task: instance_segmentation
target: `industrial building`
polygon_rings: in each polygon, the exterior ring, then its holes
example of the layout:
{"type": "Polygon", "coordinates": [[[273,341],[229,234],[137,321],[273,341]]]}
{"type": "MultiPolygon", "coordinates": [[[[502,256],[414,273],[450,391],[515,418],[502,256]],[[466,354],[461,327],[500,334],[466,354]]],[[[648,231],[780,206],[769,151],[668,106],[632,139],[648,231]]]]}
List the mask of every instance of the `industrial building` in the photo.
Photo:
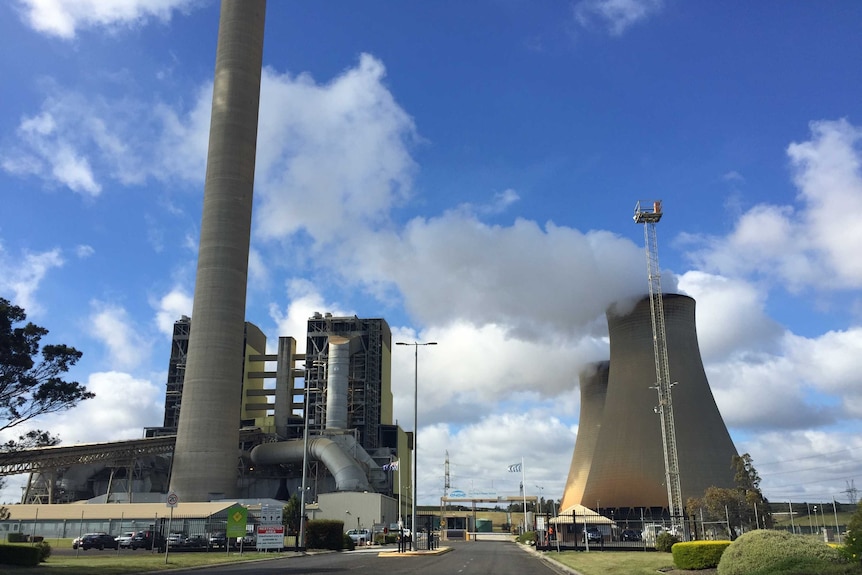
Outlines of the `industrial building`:
{"type": "MultiPolygon", "coordinates": [[[[563,511],[577,505],[606,510],[614,509],[618,518],[633,509],[651,509],[660,513],[668,507],[665,450],[658,414],[654,341],[649,297],[643,297],[628,310],[624,304],[614,306],[606,312],[610,341],[610,361],[591,365],[580,374],[581,407],[578,434],[561,505],[563,511]]],[[[737,453],[714,399],[703,366],[696,333],[694,298],[677,294],[663,294],[662,299],[664,310],[668,361],[672,384],[679,474],[683,498],[700,497],[709,486],[730,487],[735,486],[732,460],[737,453]]]]}

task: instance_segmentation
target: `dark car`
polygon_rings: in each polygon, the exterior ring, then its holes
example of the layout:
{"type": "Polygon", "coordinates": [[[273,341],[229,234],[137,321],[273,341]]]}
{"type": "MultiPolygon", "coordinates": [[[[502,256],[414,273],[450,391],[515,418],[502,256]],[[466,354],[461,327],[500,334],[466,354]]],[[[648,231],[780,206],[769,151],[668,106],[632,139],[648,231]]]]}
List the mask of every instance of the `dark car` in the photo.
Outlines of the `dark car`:
{"type": "Polygon", "coordinates": [[[222,531],[212,533],[209,538],[209,543],[210,547],[217,548],[226,548],[228,543],[226,533],[222,531]]]}
{"type": "Polygon", "coordinates": [[[620,537],[621,541],[640,541],[642,540],[640,532],[632,529],[626,529],[621,532],[620,537]]]}
{"type": "Polygon", "coordinates": [[[151,549],[155,546],[158,549],[163,549],[165,546],[165,540],[161,535],[152,531],[139,531],[134,535],[130,541],[129,546],[132,550],[143,549],[151,549]]]}
{"type": "Polygon", "coordinates": [[[587,528],[586,535],[586,539],[588,543],[603,543],[603,535],[599,528],[595,527],[587,528]]]}
{"type": "Polygon", "coordinates": [[[83,536],[80,539],[73,542],[73,548],[78,549],[79,548],[83,550],[96,549],[102,550],[106,548],[117,549],[118,545],[116,540],[113,536],[106,533],[91,533],[83,536]]]}

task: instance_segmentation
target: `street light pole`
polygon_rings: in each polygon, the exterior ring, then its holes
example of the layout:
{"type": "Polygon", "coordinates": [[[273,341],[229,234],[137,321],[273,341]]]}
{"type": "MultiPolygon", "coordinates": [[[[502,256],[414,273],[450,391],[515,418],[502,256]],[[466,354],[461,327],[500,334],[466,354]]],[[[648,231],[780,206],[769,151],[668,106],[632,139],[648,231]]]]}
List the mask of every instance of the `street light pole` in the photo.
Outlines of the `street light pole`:
{"type": "Polygon", "coordinates": [[[437,342],[429,342],[421,343],[415,342],[396,342],[396,345],[412,345],[414,348],[414,427],[413,450],[413,485],[411,519],[411,549],[416,549],[414,542],[418,540],[418,535],[416,521],[416,512],[418,491],[417,487],[418,483],[417,479],[418,445],[417,441],[418,435],[418,346],[437,345],[437,342]]]}
{"type": "Polygon", "coordinates": [[[305,382],[304,432],[303,445],[303,461],[300,503],[300,527],[298,537],[299,548],[305,550],[305,501],[307,485],[308,444],[309,424],[309,395],[308,378],[306,375],[305,382]]]}

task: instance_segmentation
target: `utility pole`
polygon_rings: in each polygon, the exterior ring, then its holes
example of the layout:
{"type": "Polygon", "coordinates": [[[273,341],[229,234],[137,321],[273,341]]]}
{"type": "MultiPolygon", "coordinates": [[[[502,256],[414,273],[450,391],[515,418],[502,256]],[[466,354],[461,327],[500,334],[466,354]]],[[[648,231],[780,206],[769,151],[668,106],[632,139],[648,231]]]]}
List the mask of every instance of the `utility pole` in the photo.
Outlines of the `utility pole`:
{"type": "Polygon", "coordinates": [[[634,221],[639,224],[644,224],[645,243],[653,335],[656,383],[655,388],[658,394],[658,406],[654,409],[660,417],[665,465],[665,481],[667,486],[669,511],[673,526],[683,526],[683,539],[688,541],[688,530],[684,528],[683,507],[671,388],[674,384],[670,379],[668,356],[657,241],[656,226],[663,214],[661,200],[643,204],[639,201],[635,206],[634,221]]]}

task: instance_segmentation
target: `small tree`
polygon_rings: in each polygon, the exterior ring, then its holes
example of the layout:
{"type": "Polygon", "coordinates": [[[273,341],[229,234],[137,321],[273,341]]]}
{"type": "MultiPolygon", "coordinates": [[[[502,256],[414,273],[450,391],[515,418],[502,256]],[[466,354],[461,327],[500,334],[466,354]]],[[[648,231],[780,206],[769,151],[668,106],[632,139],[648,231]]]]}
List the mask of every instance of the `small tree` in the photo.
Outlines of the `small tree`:
{"type": "MultiPolygon", "coordinates": [[[[6,299],[0,298],[0,431],[14,427],[41,415],[63,411],[75,406],[79,402],[95,396],[78,382],[66,382],[62,376],[81,359],[82,353],[74,348],[64,345],[41,345],[41,338],[48,334],[48,330],[29,322],[25,325],[16,327],[27,319],[23,309],[12,304],[6,299]]],[[[12,441],[2,446],[7,450],[26,445],[25,436],[35,441],[51,441],[50,435],[38,431],[33,435],[22,436],[19,442],[12,441]]]]}
{"type": "Polygon", "coordinates": [[[731,466],[735,471],[735,488],[708,487],[702,498],[692,498],[687,501],[689,515],[697,516],[701,514],[710,521],[727,524],[729,540],[734,540],[739,531],[754,529],[759,526],[768,528],[772,526],[772,520],[768,502],[763,496],[759,487],[760,477],[753,465],[751,455],[747,454],[732,457],[731,466]]]}

